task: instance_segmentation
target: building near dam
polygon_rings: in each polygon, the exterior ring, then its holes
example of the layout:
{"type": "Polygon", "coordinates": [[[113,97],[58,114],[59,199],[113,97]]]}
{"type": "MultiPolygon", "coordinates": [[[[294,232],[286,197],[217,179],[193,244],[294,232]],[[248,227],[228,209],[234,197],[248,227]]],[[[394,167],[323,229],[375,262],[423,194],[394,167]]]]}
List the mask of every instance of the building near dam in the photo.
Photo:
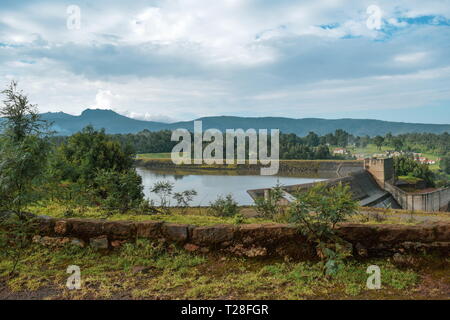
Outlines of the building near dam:
{"type": "MultiPolygon", "coordinates": [[[[353,194],[355,200],[359,200],[360,206],[387,208],[434,212],[441,211],[449,211],[450,197],[450,188],[443,188],[434,190],[427,192],[407,192],[396,186],[396,177],[392,158],[385,159],[366,159],[362,161],[354,162],[342,162],[333,167],[336,173],[337,178],[333,178],[319,183],[324,183],[331,186],[341,183],[349,185],[353,194]]],[[[282,202],[287,203],[295,199],[293,194],[306,190],[311,187],[316,183],[283,186],[282,188],[285,192],[282,202]]],[[[271,188],[248,190],[248,192],[253,199],[261,197],[267,197],[271,188]]]]}

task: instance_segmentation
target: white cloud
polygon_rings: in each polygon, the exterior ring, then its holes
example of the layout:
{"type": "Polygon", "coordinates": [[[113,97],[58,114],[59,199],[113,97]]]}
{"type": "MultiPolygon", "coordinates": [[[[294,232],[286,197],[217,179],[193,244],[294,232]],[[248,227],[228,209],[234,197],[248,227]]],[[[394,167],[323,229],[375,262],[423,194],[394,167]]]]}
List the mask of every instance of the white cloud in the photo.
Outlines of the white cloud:
{"type": "Polygon", "coordinates": [[[117,102],[120,98],[120,96],[116,95],[115,95],[109,90],[98,90],[98,91],[95,98],[95,103],[94,107],[100,109],[110,109],[118,107],[117,102]]]}
{"type": "Polygon", "coordinates": [[[367,29],[367,6],[374,4],[372,0],[296,1],[283,0],[270,2],[251,0],[212,1],[208,0],[132,1],[100,0],[81,5],[81,30],[66,30],[66,4],[56,1],[40,0],[16,2],[10,7],[2,4],[0,16],[0,78],[2,84],[13,78],[19,80],[21,85],[40,106],[42,111],[64,111],[75,114],[88,107],[110,108],[136,118],[151,120],[184,120],[206,115],[229,114],[247,114],[296,116],[328,112],[337,108],[344,110],[359,110],[370,107],[389,108],[450,103],[450,94],[442,89],[450,83],[445,73],[448,67],[448,27],[426,26],[412,26],[400,18],[433,15],[450,18],[450,6],[443,5],[446,1],[380,1],[376,3],[383,11],[384,27],[392,31],[367,29]]]}
{"type": "Polygon", "coordinates": [[[422,61],[427,57],[427,53],[425,52],[417,52],[413,53],[410,53],[398,55],[394,57],[394,59],[396,62],[405,63],[417,63],[422,61]]]}

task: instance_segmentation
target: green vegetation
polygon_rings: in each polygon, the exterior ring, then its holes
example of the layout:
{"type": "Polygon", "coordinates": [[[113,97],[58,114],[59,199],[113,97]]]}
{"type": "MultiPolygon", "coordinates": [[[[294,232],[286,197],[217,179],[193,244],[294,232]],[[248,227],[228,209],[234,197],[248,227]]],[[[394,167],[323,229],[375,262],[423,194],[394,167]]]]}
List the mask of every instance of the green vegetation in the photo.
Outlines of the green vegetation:
{"type": "MultiPolygon", "coordinates": [[[[105,134],[104,130],[96,131],[89,125],[80,132],[75,134],[55,148],[49,169],[51,177],[48,183],[48,194],[52,199],[56,199],[63,203],[77,205],[77,204],[96,205],[107,208],[112,213],[116,211],[125,212],[130,209],[140,206],[143,201],[143,188],[141,178],[133,167],[134,155],[130,147],[121,144],[105,134]]],[[[72,210],[69,205],[68,211],[72,210]]]]}
{"type": "Polygon", "coordinates": [[[45,174],[49,151],[49,143],[44,137],[47,128],[46,123],[41,121],[35,106],[29,103],[28,99],[22,92],[17,89],[17,84],[13,81],[8,88],[1,93],[5,96],[4,104],[0,110],[0,114],[5,120],[1,122],[0,134],[0,256],[9,258],[12,262],[10,273],[14,274],[20,260],[29,252],[31,244],[31,234],[34,224],[33,218],[26,214],[24,210],[27,206],[33,203],[43,196],[38,187],[42,181],[45,174]]]}
{"type": "Polygon", "coordinates": [[[239,212],[239,208],[238,204],[233,198],[231,194],[229,194],[224,197],[220,196],[214,201],[210,203],[209,211],[213,216],[224,217],[232,217],[238,214],[239,212]]]}
{"type": "Polygon", "coordinates": [[[384,138],[380,136],[376,136],[373,140],[374,144],[378,147],[378,150],[381,150],[382,144],[383,146],[384,138]]]}
{"type": "Polygon", "coordinates": [[[268,196],[266,199],[265,197],[257,198],[255,201],[255,208],[259,215],[265,217],[277,220],[282,220],[285,212],[284,207],[279,204],[280,200],[282,199],[283,193],[282,187],[278,182],[277,185],[272,188],[268,191],[268,196]]]}
{"type": "Polygon", "coordinates": [[[13,81],[8,88],[1,93],[5,96],[4,105],[0,110],[0,114],[5,120],[1,122],[0,133],[0,211],[10,211],[18,215],[22,215],[24,207],[38,199],[43,195],[36,188],[42,181],[45,173],[49,152],[49,143],[44,137],[47,127],[46,123],[40,120],[36,107],[29,102],[27,97],[22,92],[17,89],[17,84],[13,81]]]}
{"type": "Polygon", "coordinates": [[[145,153],[139,154],[135,157],[138,159],[170,159],[171,157],[171,153],[169,152],[167,153],[145,153]]]}
{"type": "Polygon", "coordinates": [[[432,187],[435,185],[433,172],[429,169],[428,165],[419,163],[415,161],[409,157],[404,156],[400,157],[394,157],[394,165],[395,171],[398,176],[406,176],[412,179],[420,179],[426,182],[427,186],[432,187]]]}
{"type": "MultiPolygon", "coordinates": [[[[23,291],[34,292],[43,298],[86,299],[113,299],[118,298],[139,299],[309,299],[338,298],[342,299],[367,298],[413,298],[419,294],[426,298],[443,297],[447,294],[431,287],[441,281],[448,281],[442,272],[437,271],[423,284],[420,270],[400,269],[388,261],[377,259],[363,262],[349,261],[331,278],[323,275],[321,263],[312,262],[291,262],[279,260],[266,260],[191,254],[172,246],[168,247],[160,243],[150,243],[139,239],[136,245],[128,244],[108,254],[101,253],[88,248],[80,248],[70,245],[48,248],[35,244],[31,253],[19,267],[19,277],[7,278],[6,270],[10,269],[12,262],[8,259],[0,260],[0,277],[10,291],[19,294],[23,291]],[[382,290],[367,290],[366,283],[368,276],[366,270],[369,265],[378,265],[382,271],[382,290]],[[81,270],[82,286],[80,290],[67,290],[65,286],[68,275],[66,271],[68,265],[79,265],[81,270]]],[[[439,270],[445,270],[444,264],[439,270]]]]}
{"type": "MultiPolygon", "coordinates": [[[[149,220],[156,221],[162,221],[174,223],[189,224],[202,226],[206,225],[223,224],[234,224],[238,222],[233,216],[225,217],[211,215],[208,207],[188,207],[190,208],[174,207],[170,208],[170,214],[160,214],[154,211],[149,212],[140,208],[132,209],[125,213],[116,212],[112,216],[109,211],[104,208],[96,206],[81,206],[73,208],[68,216],[67,207],[65,204],[54,201],[44,201],[28,207],[27,211],[36,214],[49,216],[59,218],[65,218],[70,217],[75,218],[106,219],[112,221],[120,220],[139,221],[145,221],[149,220]]],[[[265,223],[274,221],[266,218],[245,218],[245,223],[265,223]]],[[[255,213],[252,207],[238,207],[239,211],[245,213],[255,213]]]]}
{"type": "Polygon", "coordinates": [[[351,255],[351,245],[336,235],[334,231],[337,223],[346,221],[348,217],[355,214],[357,206],[357,201],[353,200],[349,186],[339,184],[335,186],[328,186],[325,184],[318,184],[303,192],[295,194],[296,200],[289,204],[288,215],[289,221],[297,225],[301,233],[306,236],[308,240],[316,244],[319,251],[319,256],[325,260],[323,268],[324,272],[328,275],[336,275],[338,271],[342,268],[344,259],[351,255]]]}
{"type": "Polygon", "coordinates": [[[440,166],[441,170],[447,174],[450,174],[450,155],[448,155],[444,157],[443,156],[440,162],[440,166]]]}

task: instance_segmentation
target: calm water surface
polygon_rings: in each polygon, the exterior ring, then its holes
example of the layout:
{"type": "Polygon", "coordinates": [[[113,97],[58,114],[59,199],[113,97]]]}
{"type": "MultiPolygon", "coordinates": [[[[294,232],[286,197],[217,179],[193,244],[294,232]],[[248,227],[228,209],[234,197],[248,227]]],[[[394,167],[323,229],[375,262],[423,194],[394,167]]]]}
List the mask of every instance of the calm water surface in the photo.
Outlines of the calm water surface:
{"type": "MultiPolygon", "coordinates": [[[[142,178],[144,186],[144,192],[147,198],[154,200],[158,205],[158,197],[151,193],[150,190],[154,183],[158,181],[168,181],[174,183],[174,192],[178,192],[190,189],[196,190],[198,194],[190,205],[197,206],[205,206],[216,199],[220,195],[224,196],[231,193],[236,201],[241,205],[252,205],[253,201],[246,191],[252,189],[265,188],[275,186],[278,182],[284,185],[300,184],[324,180],[317,178],[305,178],[281,176],[263,176],[251,174],[245,175],[231,175],[226,172],[221,172],[213,174],[209,173],[204,173],[196,171],[191,173],[186,171],[180,172],[167,172],[148,169],[139,167],[137,171],[142,178]]],[[[176,205],[175,200],[172,200],[172,205],[176,205]]]]}

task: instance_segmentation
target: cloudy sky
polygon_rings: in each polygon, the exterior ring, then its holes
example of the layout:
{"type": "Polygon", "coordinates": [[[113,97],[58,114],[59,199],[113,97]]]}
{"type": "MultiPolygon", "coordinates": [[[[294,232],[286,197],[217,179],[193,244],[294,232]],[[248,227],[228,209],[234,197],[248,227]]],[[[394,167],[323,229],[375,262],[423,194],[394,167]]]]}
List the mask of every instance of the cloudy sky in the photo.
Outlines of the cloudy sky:
{"type": "Polygon", "coordinates": [[[265,116],[340,118],[351,117],[413,122],[450,123],[450,1],[401,0],[397,1],[333,0],[320,1],[266,0],[198,0],[130,1],[108,0],[84,1],[38,0],[34,1],[0,0],[0,84],[3,88],[12,79],[18,80],[21,87],[39,107],[41,112],[56,111],[78,114],[87,108],[106,108],[136,118],[165,121],[185,120],[212,115],[265,116]]]}

